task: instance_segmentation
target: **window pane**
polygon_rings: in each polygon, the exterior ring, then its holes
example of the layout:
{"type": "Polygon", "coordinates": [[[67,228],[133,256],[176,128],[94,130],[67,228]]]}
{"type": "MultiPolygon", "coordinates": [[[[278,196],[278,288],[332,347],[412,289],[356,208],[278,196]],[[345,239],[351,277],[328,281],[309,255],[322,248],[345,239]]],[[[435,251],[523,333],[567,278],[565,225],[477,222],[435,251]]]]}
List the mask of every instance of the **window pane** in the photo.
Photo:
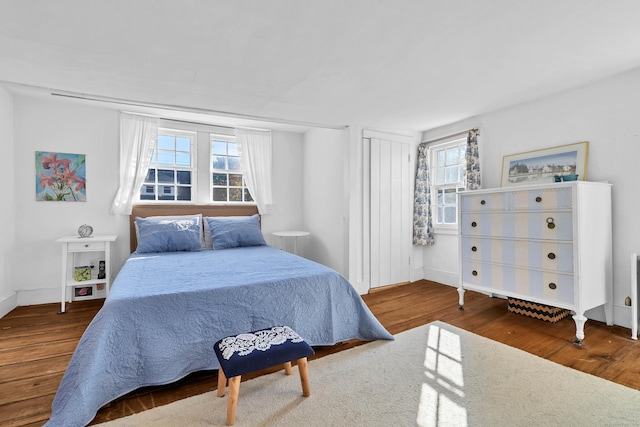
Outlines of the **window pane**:
{"type": "Polygon", "coordinates": [[[454,189],[446,189],[445,191],[444,204],[451,205],[455,205],[456,203],[456,190],[454,189]]]}
{"type": "Polygon", "coordinates": [[[157,148],[161,150],[175,150],[175,139],[173,136],[169,135],[159,135],[158,137],[157,148]]]}
{"type": "Polygon", "coordinates": [[[176,152],[176,165],[179,166],[187,167],[191,166],[191,157],[190,153],[176,152]]]}
{"type": "Polygon", "coordinates": [[[155,169],[152,169],[150,168],[147,173],[145,180],[145,182],[148,182],[155,183],[155,169]]]}
{"type": "Polygon", "coordinates": [[[252,202],[253,200],[253,199],[248,189],[245,188],[244,193],[244,200],[247,202],[252,202]]]}
{"type": "Polygon", "coordinates": [[[182,137],[178,137],[176,141],[176,150],[190,152],[191,150],[191,139],[189,138],[182,137]]]}
{"type": "Polygon", "coordinates": [[[228,156],[238,156],[238,148],[236,143],[233,143],[229,142],[228,145],[228,156]]]}
{"type": "Polygon", "coordinates": [[[229,191],[229,201],[239,202],[242,201],[242,189],[238,188],[230,188],[229,191]]]}
{"type": "Polygon", "coordinates": [[[437,180],[435,184],[444,184],[445,182],[445,169],[443,168],[438,168],[437,173],[437,180]]]}
{"type": "Polygon", "coordinates": [[[223,186],[227,186],[227,174],[221,173],[213,173],[212,176],[212,184],[215,186],[219,186],[217,185],[223,186]]]}
{"type": "Polygon", "coordinates": [[[186,201],[190,201],[191,199],[191,187],[185,187],[179,186],[181,187],[177,187],[177,200],[186,201]]]}
{"type": "Polygon", "coordinates": [[[455,166],[448,166],[446,169],[446,183],[454,183],[458,182],[458,167],[457,165],[455,166]]]}
{"type": "Polygon", "coordinates": [[[226,152],[227,142],[213,141],[212,144],[212,154],[215,155],[226,155],[226,152]]]}
{"type": "Polygon", "coordinates": [[[438,205],[442,205],[443,203],[443,190],[439,189],[437,191],[437,199],[436,204],[438,205]]]}
{"type": "Polygon", "coordinates": [[[438,166],[444,166],[445,162],[445,154],[444,150],[438,150],[437,153],[437,160],[438,166]]]}
{"type": "Polygon", "coordinates": [[[437,211],[436,223],[442,223],[443,221],[443,207],[439,206],[438,206],[436,211],[437,211]]]}
{"type": "Polygon", "coordinates": [[[158,182],[161,183],[173,183],[175,182],[174,177],[174,170],[160,169],[158,171],[158,182]]]}
{"type": "Polygon", "coordinates": [[[229,157],[228,160],[229,166],[229,170],[240,170],[240,162],[239,158],[237,158],[229,157]]]}
{"type": "Polygon", "coordinates": [[[175,152],[159,151],[158,152],[158,156],[157,163],[158,165],[167,166],[171,166],[175,165],[175,152]]]}
{"type": "Polygon", "coordinates": [[[458,146],[447,149],[446,154],[446,164],[448,165],[457,164],[458,162],[458,146]]]}
{"type": "Polygon", "coordinates": [[[213,201],[219,201],[226,202],[227,200],[227,189],[225,188],[214,188],[213,191],[213,201]]]}
{"type": "Polygon", "coordinates": [[[456,207],[454,206],[447,206],[449,207],[444,207],[444,223],[449,224],[455,224],[456,222],[456,207]]]}
{"type": "Polygon", "coordinates": [[[243,182],[242,175],[238,174],[229,174],[229,185],[232,186],[242,186],[243,184],[243,182]]]}
{"type": "Polygon", "coordinates": [[[191,184],[191,171],[176,171],[177,177],[177,183],[180,184],[191,184]]]}
{"type": "Polygon", "coordinates": [[[176,187],[170,186],[159,186],[158,199],[159,200],[174,200],[175,188],[176,187]]]}
{"type": "Polygon", "coordinates": [[[222,156],[214,156],[212,159],[212,168],[215,169],[227,169],[226,164],[226,157],[222,156]]]}
{"type": "Polygon", "coordinates": [[[466,144],[461,144],[459,147],[460,152],[459,153],[459,157],[461,163],[466,157],[466,144]]]}

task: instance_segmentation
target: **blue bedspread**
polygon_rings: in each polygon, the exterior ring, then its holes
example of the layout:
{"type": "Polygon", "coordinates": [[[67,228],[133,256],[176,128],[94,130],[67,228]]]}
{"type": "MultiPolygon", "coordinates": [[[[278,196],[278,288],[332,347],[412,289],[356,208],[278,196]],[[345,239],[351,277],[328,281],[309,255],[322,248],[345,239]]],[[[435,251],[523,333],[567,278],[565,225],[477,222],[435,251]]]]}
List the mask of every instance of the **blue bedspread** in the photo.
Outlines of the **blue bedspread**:
{"type": "Polygon", "coordinates": [[[101,406],[125,394],[143,386],[171,383],[192,372],[219,368],[212,345],[225,336],[278,325],[289,325],[311,345],[330,345],[350,339],[394,339],[371,313],[351,284],[335,271],[316,263],[268,246],[219,250],[131,255],[118,275],[103,306],[82,336],[60,385],[52,406],[52,415],[46,426],[84,426],[92,420],[101,406]]]}

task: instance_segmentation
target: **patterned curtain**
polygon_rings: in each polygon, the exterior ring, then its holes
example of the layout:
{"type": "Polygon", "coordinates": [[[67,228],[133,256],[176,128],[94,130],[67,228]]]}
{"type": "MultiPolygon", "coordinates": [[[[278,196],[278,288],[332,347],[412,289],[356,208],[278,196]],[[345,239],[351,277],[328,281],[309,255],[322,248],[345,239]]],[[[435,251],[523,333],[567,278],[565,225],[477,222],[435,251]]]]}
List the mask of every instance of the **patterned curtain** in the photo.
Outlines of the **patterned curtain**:
{"type": "Polygon", "coordinates": [[[469,131],[467,140],[466,161],[466,175],[465,190],[475,190],[481,188],[480,162],[477,138],[478,134],[478,129],[474,129],[469,131]]]}
{"type": "Polygon", "coordinates": [[[435,242],[432,222],[431,207],[430,184],[429,163],[427,143],[420,143],[418,150],[417,170],[415,184],[414,210],[413,225],[413,245],[433,245],[435,242]]]}

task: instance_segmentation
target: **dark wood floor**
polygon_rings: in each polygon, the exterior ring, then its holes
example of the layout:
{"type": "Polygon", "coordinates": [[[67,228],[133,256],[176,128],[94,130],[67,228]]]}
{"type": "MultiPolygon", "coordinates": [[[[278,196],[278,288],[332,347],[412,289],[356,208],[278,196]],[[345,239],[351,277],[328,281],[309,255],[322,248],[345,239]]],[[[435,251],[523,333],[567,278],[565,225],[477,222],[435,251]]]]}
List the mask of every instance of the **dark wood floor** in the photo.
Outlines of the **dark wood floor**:
{"type": "MultiPolygon", "coordinates": [[[[467,292],[464,312],[457,309],[457,293],[455,288],[426,281],[420,281],[412,284],[389,288],[364,296],[364,300],[385,327],[394,334],[434,321],[440,320],[564,365],[640,390],[640,343],[630,339],[630,330],[588,320],[585,329],[586,338],[581,348],[571,344],[576,329],[570,317],[553,324],[507,312],[506,300],[488,297],[474,292],[467,292]]],[[[84,330],[102,304],[101,300],[75,302],[70,304],[67,314],[57,316],[58,304],[50,304],[17,308],[0,320],[0,426],[41,426],[48,418],[52,401],[60,381],[77,343],[84,330]]],[[[216,385],[216,371],[197,373],[169,386],[144,388],[133,392],[102,408],[93,423],[114,419],[215,389],[216,385]]],[[[316,358],[362,344],[356,340],[334,346],[317,348],[316,358]]]]}

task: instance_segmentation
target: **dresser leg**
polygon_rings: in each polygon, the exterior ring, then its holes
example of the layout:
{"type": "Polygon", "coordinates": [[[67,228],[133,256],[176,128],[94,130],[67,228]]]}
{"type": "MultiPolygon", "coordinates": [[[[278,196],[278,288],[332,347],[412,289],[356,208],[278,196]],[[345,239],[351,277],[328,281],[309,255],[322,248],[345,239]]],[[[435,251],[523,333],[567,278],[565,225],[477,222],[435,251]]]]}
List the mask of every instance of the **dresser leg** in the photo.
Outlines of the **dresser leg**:
{"type": "Polygon", "coordinates": [[[457,290],[459,294],[459,310],[462,311],[464,310],[464,296],[465,290],[463,287],[459,287],[457,290]]]}
{"type": "Polygon", "coordinates": [[[576,314],[572,316],[576,325],[576,340],[574,343],[577,345],[581,345],[581,343],[585,336],[584,333],[584,326],[587,320],[587,318],[582,314],[584,313],[576,313],[576,314]]]}

